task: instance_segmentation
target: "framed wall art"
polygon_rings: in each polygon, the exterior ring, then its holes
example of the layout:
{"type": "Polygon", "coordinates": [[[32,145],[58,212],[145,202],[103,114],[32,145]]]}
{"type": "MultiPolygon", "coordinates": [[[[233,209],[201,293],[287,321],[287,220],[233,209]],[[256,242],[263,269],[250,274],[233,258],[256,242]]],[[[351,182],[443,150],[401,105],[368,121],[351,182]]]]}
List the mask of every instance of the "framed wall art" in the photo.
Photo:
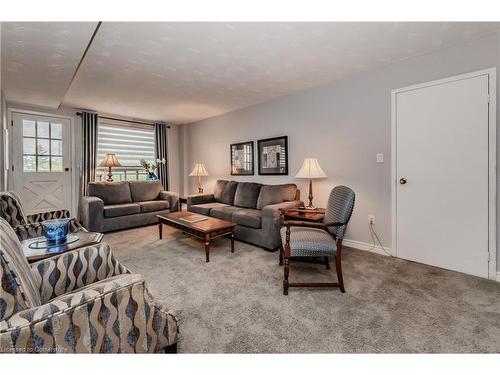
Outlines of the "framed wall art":
{"type": "Polygon", "coordinates": [[[244,142],[232,144],[230,145],[231,169],[231,176],[248,175],[254,175],[254,144],[253,140],[248,142],[244,142]]]}
{"type": "Polygon", "coordinates": [[[258,175],[288,175],[288,153],[287,136],[278,137],[258,140],[258,175]]]}

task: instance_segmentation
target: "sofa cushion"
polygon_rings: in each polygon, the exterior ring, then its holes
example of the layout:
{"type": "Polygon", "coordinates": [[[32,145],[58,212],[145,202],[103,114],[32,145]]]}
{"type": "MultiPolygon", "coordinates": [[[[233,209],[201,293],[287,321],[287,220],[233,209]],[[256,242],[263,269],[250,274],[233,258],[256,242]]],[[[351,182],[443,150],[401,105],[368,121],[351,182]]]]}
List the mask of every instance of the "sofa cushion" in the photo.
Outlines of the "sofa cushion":
{"type": "Polygon", "coordinates": [[[227,207],[228,205],[223,203],[215,202],[213,203],[208,203],[196,205],[193,205],[189,206],[189,211],[192,212],[198,213],[204,215],[209,216],[211,209],[214,208],[227,207]]]}
{"type": "Polygon", "coordinates": [[[232,214],[237,211],[241,210],[241,208],[233,206],[229,206],[212,208],[210,211],[210,216],[229,221],[232,221],[232,214]]]}
{"type": "Polygon", "coordinates": [[[216,201],[230,205],[233,205],[235,193],[239,182],[233,181],[221,180],[217,180],[214,189],[214,197],[216,201]]]}
{"type": "Polygon", "coordinates": [[[129,182],[125,181],[121,182],[93,182],[89,183],[89,196],[95,196],[104,201],[104,205],[110,205],[124,203],[131,203],[132,201],[129,182]]]}
{"type": "Polygon", "coordinates": [[[249,208],[253,209],[257,207],[257,202],[262,185],[263,184],[248,182],[239,182],[235,194],[234,201],[234,205],[240,207],[249,208]]]}
{"type": "Polygon", "coordinates": [[[161,181],[157,180],[152,181],[129,181],[130,185],[131,197],[133,202],[151,201],[156,199],[161,191],[163,191],[163,187],[161,181]]]}
{"type": "Polygon", "coordinates": [[[141,208],[139,204],[131,203],[127,203],[123,204],[105,205],[104,208],[104,217],[108,218],[136,214],[141,212],[141,208]]]}
{"type": "Polygon", "coordinates": [[[297,186],[294,184],[284,184],[280,185],[266,185],[262,186],[257,202],[256,209],[262,209],[264,206],[295,200],[296,195],[297,191],[297,186]]]}
{"type": "Polygon", "coordinates": [[[168,201],[164,200],[154,200],[150,201],[145,201],[136,203],[141,207],[141,212],[151,212],[169,209],[170,205],[168,201]]]}
{"type": "Polygon", "coordinates": [[[262,212],[261,210],[251,209],[241,209],[232,213],[232,221],[237,224],[249,227],[256,228],[261,228],[261,224],[262,212]]]}

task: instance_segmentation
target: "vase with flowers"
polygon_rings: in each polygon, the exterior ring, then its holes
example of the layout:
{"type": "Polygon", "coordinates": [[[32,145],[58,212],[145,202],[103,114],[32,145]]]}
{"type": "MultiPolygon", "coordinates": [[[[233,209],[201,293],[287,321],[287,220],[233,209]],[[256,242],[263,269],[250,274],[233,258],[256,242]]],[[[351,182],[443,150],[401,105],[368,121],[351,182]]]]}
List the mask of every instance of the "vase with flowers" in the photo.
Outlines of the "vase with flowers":
{"type": "Polygon", "coordinates": [[[166,160],[163,158],[161,159],[157,159],[153,162],[149,162],[144,159],[141,159],[140,162],[141,166],[145,169],[147,173],[146,180],[157,180],[158,178],[155,172],[160,166],[166,164],[166,160]]]}

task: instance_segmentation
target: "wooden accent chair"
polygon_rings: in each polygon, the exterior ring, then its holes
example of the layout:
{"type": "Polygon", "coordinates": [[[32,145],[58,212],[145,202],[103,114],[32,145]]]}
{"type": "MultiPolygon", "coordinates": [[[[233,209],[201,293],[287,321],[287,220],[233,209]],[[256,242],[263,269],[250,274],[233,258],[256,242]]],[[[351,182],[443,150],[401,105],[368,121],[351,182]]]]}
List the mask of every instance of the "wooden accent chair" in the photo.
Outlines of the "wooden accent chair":
{"type": "Polygon", "coordinates": [[[283,293],[287,296],[289,287],[339,287],[342,293],[345,293],[341,265],[341,259],[342,241],[354,207],[355,199],[355,192],[346,186],[336,186],[330,193],[325,214],[324,221],[319,223],[315,222],[295,221],[286,220],[287,212],[297,210],[282,210],[282,227],[280,231],[282,243],[280,254],[280,265],[284,265],[283,293]],[[329,256],[334,256],[338,282],[334,283],[289,283],[290,259],[296,257],[304,258],[308,257],[321,258],[329,270],[329,256]]]}

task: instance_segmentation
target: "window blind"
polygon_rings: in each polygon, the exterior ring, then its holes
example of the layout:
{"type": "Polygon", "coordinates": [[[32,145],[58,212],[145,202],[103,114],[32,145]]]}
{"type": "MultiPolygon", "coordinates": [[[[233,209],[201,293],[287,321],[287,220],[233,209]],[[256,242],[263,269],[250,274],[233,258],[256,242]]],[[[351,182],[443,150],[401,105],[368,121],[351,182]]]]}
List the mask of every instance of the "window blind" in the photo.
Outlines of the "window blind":
{"type": "Polygon", "coordinates": [[[156,160],[154,126],[127,125],[119,124],[121,125],[103,122],[98,125],[97,165],[104,159],[107,153],[114,153],[123,167],[140,167],[140,159],[143,158],[148,161],[156,160]]]}

